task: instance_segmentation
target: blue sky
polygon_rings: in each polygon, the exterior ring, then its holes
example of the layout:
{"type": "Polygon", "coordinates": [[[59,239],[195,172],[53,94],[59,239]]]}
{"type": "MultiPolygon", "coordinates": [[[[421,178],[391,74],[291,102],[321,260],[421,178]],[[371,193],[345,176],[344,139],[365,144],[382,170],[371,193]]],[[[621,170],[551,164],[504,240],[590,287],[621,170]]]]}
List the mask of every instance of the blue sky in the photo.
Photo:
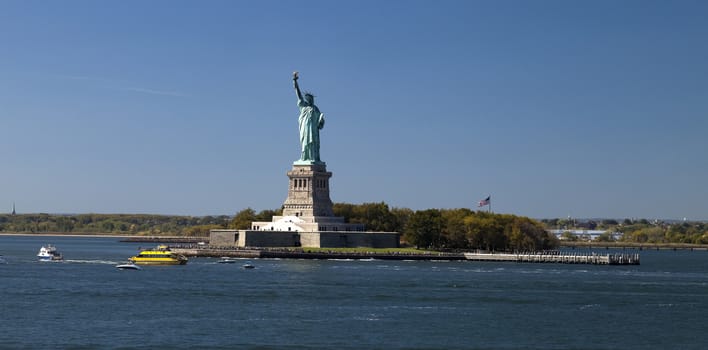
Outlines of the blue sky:
{"type": "Polygon", "coordinates": [[[493,211],[535,217],[618,217],[708,219],[708,3],[701,1],[546,1],[83,1],[0,1],[0,206],[10,210],[14,201],[20,212],[85,213],[232,214],[248,206],[257,210],[279,208],[287,195],[287,172],[299,155],[296,102],[290,75],[299,70],[301,87],[314,93],[327,121],[321,135],[321,156],[334,176],[330,182],[333,201],[355,203],[386,201],[390,206],[415,209],[471,207],[490,194],[493,211]]]}

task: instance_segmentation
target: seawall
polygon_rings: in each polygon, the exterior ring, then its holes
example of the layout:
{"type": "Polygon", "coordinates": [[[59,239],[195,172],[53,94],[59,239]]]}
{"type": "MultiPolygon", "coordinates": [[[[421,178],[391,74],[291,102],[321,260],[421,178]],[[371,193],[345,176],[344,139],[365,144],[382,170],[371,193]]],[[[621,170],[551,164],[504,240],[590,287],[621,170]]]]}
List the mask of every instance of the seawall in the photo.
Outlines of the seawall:
{"type": "Polygon", "coordinates": [[[231,249],[189,248],[178,248],[170,247],[173,252],[190,257],[226,257],[249,258],[312,259],[349,259],[358,260],[367,259],[392,260],[465,260],[463,253],[387,253],[365,252],[310,252],[286,250],[268,249],[231,249]]]}
{"type": "Polygon", "coordinates": [[[288,259],[341,259],[362,260],[366,259],[432,261],[438,260],[451,261],[458,261],[462,260],[528,263],[553,263],[576,264],[614,265],[639,265],[640,261],[639,254],[603,254],[589,253],[585,254],[577,253],[544,252],[530,253],[413,253],[342,252],[332,251],[309,252],[280,249],[224,249],[202,248],[177,248],[170,248],[176,253],[191,257],[222,257],[288,259]]]}

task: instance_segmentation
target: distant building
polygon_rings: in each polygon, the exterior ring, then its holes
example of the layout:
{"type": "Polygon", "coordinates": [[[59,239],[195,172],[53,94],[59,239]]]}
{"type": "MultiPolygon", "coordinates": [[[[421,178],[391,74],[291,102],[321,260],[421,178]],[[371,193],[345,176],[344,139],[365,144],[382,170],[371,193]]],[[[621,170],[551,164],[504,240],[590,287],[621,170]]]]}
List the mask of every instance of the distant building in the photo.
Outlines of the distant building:
{"type": "MultiPolygon", "coordinates": [[[[600,236],[608,232],[607,230],[579,230],[557,229],[553,229],[551,230],[547,230],[561,240],[566,239],[563,236],[564,233],[568,233],[575,236],[580,240],[590,241],[595,240],[600,236]]],[[[622,233],[618,232],[613,232],[609,234],[611,235],[612,239],[616,240],[621,239],[622,233]]]]}

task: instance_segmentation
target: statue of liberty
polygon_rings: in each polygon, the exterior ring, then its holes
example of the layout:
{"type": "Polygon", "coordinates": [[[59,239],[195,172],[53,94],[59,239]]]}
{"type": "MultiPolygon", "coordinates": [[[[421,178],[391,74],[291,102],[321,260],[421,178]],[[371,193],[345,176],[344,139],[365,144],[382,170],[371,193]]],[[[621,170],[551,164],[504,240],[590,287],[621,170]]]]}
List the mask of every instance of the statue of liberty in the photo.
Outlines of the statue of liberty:
{"type": "Polygon", "coordinates": [[[316,163],[321,163],[319,149],[320,149],[319,130],[323,128],[325,120],[323,114],[314,103],[314,95],[308,92],[303,95],[300,90],[298,83],[298,72],[293,72],[293,78],[294,86],[298,100],[297,104],[300,110],[300,114],[298,118],[301,150],[301,154],[300,159],[295,163],[305,163],[309,164],[316,163]]]}

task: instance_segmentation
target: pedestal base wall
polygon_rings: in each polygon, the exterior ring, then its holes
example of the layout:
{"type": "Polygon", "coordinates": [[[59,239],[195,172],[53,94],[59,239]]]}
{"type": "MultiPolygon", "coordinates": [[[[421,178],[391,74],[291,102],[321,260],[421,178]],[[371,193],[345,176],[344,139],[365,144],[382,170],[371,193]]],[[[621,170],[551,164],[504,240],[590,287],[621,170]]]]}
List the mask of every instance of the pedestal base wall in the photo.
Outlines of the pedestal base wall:
{"type": "Polygon", "coordinates": [[[241,230],[210,230],[210,246],[222,248],[241,247],[302,247],[325,248],[360,247],[383,248],[395,248],[399,247],[400,234],[393,232],[341,232],[337,231],[323,232],[268,231],[241,230]]]}

